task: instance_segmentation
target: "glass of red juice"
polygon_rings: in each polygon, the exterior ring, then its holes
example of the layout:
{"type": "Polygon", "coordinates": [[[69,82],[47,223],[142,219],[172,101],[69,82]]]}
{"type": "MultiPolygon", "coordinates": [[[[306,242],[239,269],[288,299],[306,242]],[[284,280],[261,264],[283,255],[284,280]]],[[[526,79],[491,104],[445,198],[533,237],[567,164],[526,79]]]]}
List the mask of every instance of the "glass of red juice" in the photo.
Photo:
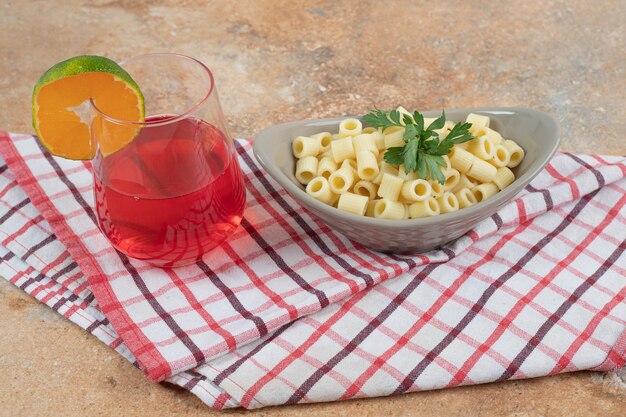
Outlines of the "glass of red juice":
{"type": "Polygon", "coordinates": [[[203,64],[192,58],[175,54],[148,54],[126,60],[120,64],[138,84],[144,96],[146,119],[139,123],[115,119],[103,113],[91,102],[96,113],[92,135],[97,144],[101,136],[118,134],[123,131],[136,131],[135,139],[113,154],[104,155],[98,150],[93,162],[95,206],[100,229],[117,250],[133,258],[142,260],[161,267],[174,267],[194,263],[233,234],[242,219],[246,198],[244,183],[234,147],[221,108],[212,72],[203,64]]]}

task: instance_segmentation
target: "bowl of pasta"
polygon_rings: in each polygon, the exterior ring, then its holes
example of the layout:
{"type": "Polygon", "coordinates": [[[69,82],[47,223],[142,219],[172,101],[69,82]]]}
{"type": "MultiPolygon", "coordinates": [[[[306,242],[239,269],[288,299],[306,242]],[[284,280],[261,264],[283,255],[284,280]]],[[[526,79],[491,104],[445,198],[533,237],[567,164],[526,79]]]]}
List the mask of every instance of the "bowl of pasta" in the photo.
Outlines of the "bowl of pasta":
{"type": "Polygon", "coordinates": [[[347,117],[289,122],[264,129],[255,137],[253,147],[254,155],[268,174],[296,200],[329,227],[361,245],[377,251],[399,253],[418,253],[434,249],[463,235],[513,199],[545,166],[559,146],[559,127],[554,117],[540,111],[521,108],[480,108],[410,113],[402,107],[388,112],[376,110],[362,117],[347,117]]]}

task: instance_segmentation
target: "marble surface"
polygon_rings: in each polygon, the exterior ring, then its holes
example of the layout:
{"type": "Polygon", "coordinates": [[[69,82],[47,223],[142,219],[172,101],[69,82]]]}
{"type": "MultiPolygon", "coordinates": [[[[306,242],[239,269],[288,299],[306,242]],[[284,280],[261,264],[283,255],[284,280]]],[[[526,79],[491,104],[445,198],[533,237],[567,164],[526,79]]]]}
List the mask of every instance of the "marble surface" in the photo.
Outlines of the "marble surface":
{"type": "MultiPolygon", "coordinates": [[[[35,80],[51,65],[70,56],[87,53],[104,55],[118,60],[141,53],[166,51],[194,55],[214,70],[223,106],[234,136],[251,137],[263,127],[288,120],[363,113],[372,106],[429,109],[480,106],[518,106],[538,108],[556,115],[562,126],[562,150],[626,155],[626,123],[625,26],[618,10],[624,10],[624,0],[595,1],[486,1],[272,1],[116,0],[0,1],[0,129],[30,133],[30,97],[35,80]]],[[[0,416],[132,415],[214,415],[196,397],[180,389],[147,381],[142,373],[97,340],[0,279],[0,416]]],[[[245,414],[253,416],[377,416],[617,416],[626,408],[626,371],[612,373],[581,372],[543,378],[347,402],[263,409],[245,414]]],[[[233,409],[221,415],[238,415],[245,412],[233,409]]]]}

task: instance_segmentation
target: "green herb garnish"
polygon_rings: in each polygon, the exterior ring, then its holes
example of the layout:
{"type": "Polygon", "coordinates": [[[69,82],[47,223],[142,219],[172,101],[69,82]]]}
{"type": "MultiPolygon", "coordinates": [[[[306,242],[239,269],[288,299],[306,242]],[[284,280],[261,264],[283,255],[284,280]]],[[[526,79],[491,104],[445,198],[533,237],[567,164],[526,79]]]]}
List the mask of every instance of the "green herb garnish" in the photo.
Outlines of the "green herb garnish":
{"type": "Polygon", "coordinates": [[[445,167],[446,163],[441,157],[448,154],[454,145],[466,142],[475,138],[469,131],[471,123],[458,123],[450,130],[445,138],[441,140],[436,130],[443,128],[446,121],[445,112],[428,126],[424,126],[424,118],[422,114],[416,111],[411,116],[396,110],[386,112],[375,108],[362,119],[372,127],[380,127],[385,128],[397,126],[405,129],[403,139],[406,144],[402,147],[392,147],[385,152],[384,158],[387,163],[394,165],[404,164],[404,169],[407,174],[412,171],[416,171],[419,177],[425,179],[430,178],[442,184],[445,182],[445,177],[440,167],[445,167]]]}

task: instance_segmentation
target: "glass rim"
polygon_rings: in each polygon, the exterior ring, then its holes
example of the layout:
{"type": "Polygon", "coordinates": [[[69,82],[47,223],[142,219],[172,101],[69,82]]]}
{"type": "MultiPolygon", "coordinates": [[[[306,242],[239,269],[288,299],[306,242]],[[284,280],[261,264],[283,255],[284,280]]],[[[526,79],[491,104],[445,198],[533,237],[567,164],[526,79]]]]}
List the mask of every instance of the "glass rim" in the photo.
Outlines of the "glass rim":
{"type": "Polygon", "coordinates": [[[215,84],[213,75],[210,69],[202,62],[192,57],[186,55],[175,53],[149,53],[134,56],[121,61],[118,63],[123,69],[123,64],[129,61],[142,58],[159,56],[164,57],[172,57],[181,59],[191,61],[195,64],[200,66],[201,70],[208,74],[210,81],[210,85],[206,94],[192,106],[186,110],[178,114],[169,116],[165,118],[154,121],[134,121],[118,119],[107,114],[97,107],[92,98],[89,99],[90,104],[93,109],[106,120],[117,124],[124,125],[149,126],[156,126],[169,124],[178,121],[187,117],[197,109],[212,95],[215,88],[215,84]]]}

